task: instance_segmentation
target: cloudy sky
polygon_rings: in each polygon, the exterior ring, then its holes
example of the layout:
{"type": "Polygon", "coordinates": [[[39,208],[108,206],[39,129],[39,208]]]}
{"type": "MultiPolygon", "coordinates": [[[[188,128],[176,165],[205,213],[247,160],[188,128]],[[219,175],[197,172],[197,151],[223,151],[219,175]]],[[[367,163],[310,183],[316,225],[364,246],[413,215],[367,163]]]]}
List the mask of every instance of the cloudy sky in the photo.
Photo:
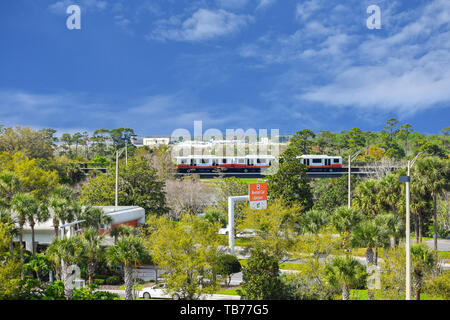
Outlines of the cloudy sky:
{"type": "Polygon", "coordinates": [[[36,128],[51,127],[68,132],[80,130],[92,131],[98,128],[132,127],[140,135],[169,134],[177,128],[193,129],[193,120],[203,120],[203,128],[234,129],[239,128],[278,129],[284,134],[303,129],[338,131],[358,127],[364,130],[380,130],[390,116],[413,125],[415,130],[434,134],[450,124],[450,0],[145,0],[139,1],[111,0],[1,0],[0,7],[0,125],[28,125],[36,128]],[[81,7],[81,30],[70,30],[66,27],[67,7],[75,3],[81,7]],[[370,15],[367,11],[369,5],[378,5],[381,10],[381,30],[367,28],[366,21],[370,15]]]}

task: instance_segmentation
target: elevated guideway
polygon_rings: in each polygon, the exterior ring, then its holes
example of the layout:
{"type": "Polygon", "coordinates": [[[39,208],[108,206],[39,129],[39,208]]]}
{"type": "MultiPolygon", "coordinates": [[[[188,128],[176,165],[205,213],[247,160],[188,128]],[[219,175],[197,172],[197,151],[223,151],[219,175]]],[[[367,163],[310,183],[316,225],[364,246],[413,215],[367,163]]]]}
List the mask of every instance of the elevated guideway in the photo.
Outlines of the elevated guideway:
{"type": "MultiPolygon", "coordinates": [[[[391,162],[387,163],[375,162],[352,162],[351,171],[352,175],[360,177],[367,177],[374,174],[380,169],[393,171],[402,168],[406,167],[406,162],[391,162]]],[[[257,178],[265,179],[266,175],[258,172],[247,172],[227,171],[217,172],[203,171],[200,169],[193,172],[180,172],[176,173],[177,176],[196,175],[203,179],[211,179],[219,177],[257,178]]],[[[345,161],[342,168],[310,168],[307,172],[308,177],[313,178],[337,178],[348,174],[348,167],[345,161]]],[[[110,163],[80,163],[80,169],[86,173],[88,173],[93,170],[97,170],[105,173],[110,167],[110,163]]]]}

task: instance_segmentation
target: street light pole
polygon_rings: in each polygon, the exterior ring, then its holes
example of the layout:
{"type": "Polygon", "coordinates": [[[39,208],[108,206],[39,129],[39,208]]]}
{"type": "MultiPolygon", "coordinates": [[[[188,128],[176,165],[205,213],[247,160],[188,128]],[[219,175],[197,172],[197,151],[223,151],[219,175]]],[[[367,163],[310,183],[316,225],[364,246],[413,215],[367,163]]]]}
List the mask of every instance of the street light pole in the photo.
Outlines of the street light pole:
{"type": "Polygon", "coordinates": [[[115,206],[117,209],[118,205],[118,179],[119,161],[119,153],[117,149],[116,151],[116,168],[115,185],[115,206]]]}
{"type": "MultiPolygon", "coordinates": [[[[411,300],[411,263],[410,240],[410,183],[408,180],[405,184],[406,194],[406,242],[405,246],[406,254],[406,300],[411,300]]],[[[410,177],[410,170],[411,164],[408,160],[407,169],[407,176],[410,177]]]]}
{"type": "Polygon", "coordinates": [[[348,209],[351,209],[351,157],[349,154],[348,163],[348,209]]]}
{"type": "Polygon", "coordinates": [[[119,175],[118,177],[119,169],[119,156],[124,150],[122,149],[120,153],[117,149],[116,152],[116,165],[115,182],[115,206],[117,210],[118,204],[118,181],[119,175]]]}
{"type": "Polygon", "coordinates": [[[415,163],[418,158],[423,152],[419,152],[421,153],[417,154],[413,161],[407,161],[407,180],[405,181],[406,197],[406,224],[405,228],[406,242],[405,244],[406,256],[406,300],[411,300],[411,254],[410,225],[410,172],[411,168],[415,163]]]}
{"type": "Polygon", "coordinates": [[[125,146],[126,160],[126,167],[128,164],[128,148],[127,144],[128,140],[125,140],[125,146]]]}

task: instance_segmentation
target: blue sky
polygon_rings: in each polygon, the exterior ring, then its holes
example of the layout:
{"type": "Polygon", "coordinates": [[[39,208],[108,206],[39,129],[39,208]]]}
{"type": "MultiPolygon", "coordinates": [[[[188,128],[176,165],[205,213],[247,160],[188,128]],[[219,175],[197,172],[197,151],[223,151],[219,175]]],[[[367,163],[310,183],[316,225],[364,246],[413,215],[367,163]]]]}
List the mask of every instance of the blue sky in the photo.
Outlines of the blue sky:
{"type": "Polygon", "coordinates": [[[359,127],[364,130],[380,131],[389,117],[396,117],[401,123],[411,123],[416,131],[435,134],[450,123],[450,1],[444,0],[189,0],[108,1],[104,0],[52,0],[48,1],[2,0],[0,7],[0,125],[28,125],[36,128],[53,127],[63,132],[92,131],[98,128],[132,127],[140,135],[169,134],[178,127],[193,131],[193,120],[203,120],[203,128],[234,129],[279,129],[281,133],[291,133],[302,129],[339,131],[359,127]],[[81,7],[81,30],[67,30],[66,25],[66,9],[72,3],[81,7]],[[374,4],[381,8],[382,30],[371,30],[366,27],[367,7],[374,4]]]}

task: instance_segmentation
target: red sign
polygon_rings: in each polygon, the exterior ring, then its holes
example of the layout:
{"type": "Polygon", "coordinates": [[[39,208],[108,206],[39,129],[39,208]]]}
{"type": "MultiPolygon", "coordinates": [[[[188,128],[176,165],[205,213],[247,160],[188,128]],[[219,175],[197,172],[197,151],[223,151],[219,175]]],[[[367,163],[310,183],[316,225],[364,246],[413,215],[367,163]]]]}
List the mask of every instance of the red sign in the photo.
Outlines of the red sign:
{"type": "Polygon", "coordinates": [[[267,184],[265,183],[251,183],[253,184],[249,184],[249,195],[250,207],[254,209],[266,209],[267,207],[267,184]]]}

